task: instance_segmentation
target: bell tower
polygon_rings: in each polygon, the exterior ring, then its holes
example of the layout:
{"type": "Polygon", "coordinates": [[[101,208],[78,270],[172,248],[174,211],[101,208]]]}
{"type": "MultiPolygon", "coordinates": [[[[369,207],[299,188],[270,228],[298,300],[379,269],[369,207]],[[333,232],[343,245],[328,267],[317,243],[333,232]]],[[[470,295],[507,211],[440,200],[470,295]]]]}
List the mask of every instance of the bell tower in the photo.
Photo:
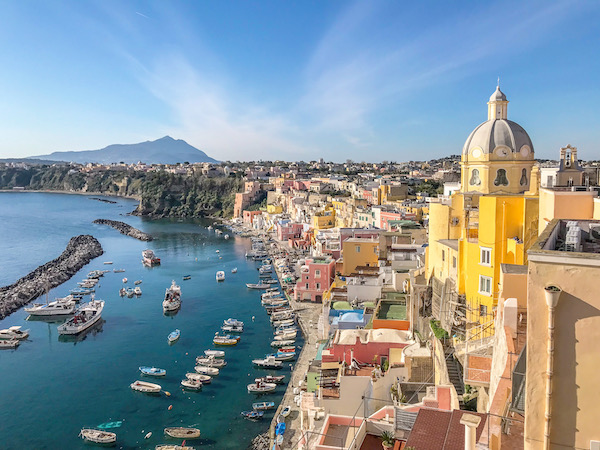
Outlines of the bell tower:
{"type": "Polygon", "coordinates": [[[501,91],[498,84],[495,92],[491,96],[488,103],[488,120],[493,120],[497,119],[506,120],[507,118],[507,109],[508,103],[506,95],[501,91]]]}

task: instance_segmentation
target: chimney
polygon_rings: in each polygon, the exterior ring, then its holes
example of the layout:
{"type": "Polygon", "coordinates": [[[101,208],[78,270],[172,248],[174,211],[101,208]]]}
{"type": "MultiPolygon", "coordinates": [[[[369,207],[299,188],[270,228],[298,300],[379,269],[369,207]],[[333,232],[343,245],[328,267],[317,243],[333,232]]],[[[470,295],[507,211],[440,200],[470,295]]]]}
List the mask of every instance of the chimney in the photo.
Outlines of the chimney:
{"type": "Polygon", "coordinates": [[[482,417],[472,414],[464,413],[460,420],[460,424],[465,425],[465,441],[464,450],[475,450],[476,446],[476,430],[480,423],[482,417]]]}

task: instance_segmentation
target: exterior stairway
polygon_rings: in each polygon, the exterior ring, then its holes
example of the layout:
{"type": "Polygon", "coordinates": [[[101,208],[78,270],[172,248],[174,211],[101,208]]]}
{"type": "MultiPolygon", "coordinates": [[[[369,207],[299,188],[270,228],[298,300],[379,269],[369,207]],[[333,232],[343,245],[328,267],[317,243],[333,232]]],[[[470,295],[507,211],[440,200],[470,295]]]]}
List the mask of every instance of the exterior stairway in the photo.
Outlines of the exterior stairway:
{"type": "Polygon", "coordinates": [[[450,346],[449,348],[445,348],[445,357],[446,363],[449,379],[455,388],[458,397],[460,409],[464,409],[463,395],[464,393],[464,385],[462,372],[462,368],[457,360],[453,357],[453,350],[450,346]]]}

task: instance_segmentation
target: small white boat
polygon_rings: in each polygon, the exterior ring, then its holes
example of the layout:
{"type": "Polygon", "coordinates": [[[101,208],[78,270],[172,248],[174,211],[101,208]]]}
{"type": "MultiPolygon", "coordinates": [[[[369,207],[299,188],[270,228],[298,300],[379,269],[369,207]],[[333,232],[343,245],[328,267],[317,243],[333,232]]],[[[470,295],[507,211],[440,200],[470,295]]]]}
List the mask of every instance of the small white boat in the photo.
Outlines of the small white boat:
{"type": "Polygon", "coordinates": [[[199,365],[203,366],[221,368],[226,366],[227,364],[225,360],[224,359],[220,359],[210,356],[206,357],[197,357],[195,362],[199,365]]]}
{"type": "Polygon", "coordinates": [[[201,390],[202,388],[202,382],[186,378],[186,379],[182,380],[180,384],[184,388],[190,390],[201,390]]]}
{"type": "Polygon", "coordinates": [[[231,270],[231,273],[237,273],[238,269],[236,268],[238,267],[234,268],[231,270]]]}
{"type": "Polygon", "coordinates": [[[295,340],[296,336],[297,336],[297,332],[293,331],[295,332],[286,332],[283,334],[279,334],[274,336],[274,340],[277,341],[286,341],[295,340]]]}
{"type": "Polygon", "coordinates": [[[216,274],[216,281],[224,281],[225,279],[225,272],[223,271],[217,271],[216,274]]]}
{"type": "Polygon", "coordinates": [[[125,288],[121,288],[119,291],[119,295],[122,297],[126,296],[127,294],[127,290],[125,288]]]}
{"type": "Polygon", "coordinates": [[[106,261],[102,264],[108,265],[112,265],[114,263],[111,261],[106,261]]]}
{"type": "Polygon", "coordinates": [[[218,376],[219,374],[219,369],[217,368],[198,365],[199,366],[195,366],[194,370],[198,373],[200,374],[212,376],[218,376]]]}
{"type": "Polygon", "coordinates": [[[261,283],[257,284],[253,283],[247,283],[246,286],[250,289],[256,289],[261,290],[269,288],[270,285],[268,284],[261,283]]]}
{"type": "Polygon", "coordinates": [[[224,358],[225,354],[225,352],[221,350],[205,350],[204,353],[207,356],[211,356],[215,358],[224,358]]]}
{"type": "Polygon", "coordinates": [[[180,331],[181,330],[177,329],[173,331],[168,335],[168,340],[169,344],[171,344],[177,341],[180,337],[180,331]]]}
{"type": "Polygon", "coordinates": [[[291,412],[291,408],[288,404],[288,406],[285,406],[280,413],[280,416],[285,418],[289,416],[291,412]]]}
{"type": "Polygon", "coordinates": [[[254,383],[247,385],[247,389],[249,393],[265,393],[274,391],[277,387],[277,384],[273,383],[265,383],[260,379],[256,379],[254,383]]]}
{"type": "Polygon", "coordinates": [[[229,234],[226,234],[223,236],[225,240],[228,240],[230,238],[229,234]]]}
{"type": "Polygon", "coordinates": [[[134,289],[134,294],[138,296],[142,295],[142,291],[140,287],[138,286],[137,285],[134,289]]]}
{"type": "Polygon", "coordinates": [[[258,359],[252,360],[252,363],[261,368],[272,369],[278,369],[282,368],[282,362],[275,359],[274,355],[269,355],[263,359],[258,359]]]}
{"type": "Polygon", "coordinates": [[[100,444],[106,444],[115,443],[117,439],[117,435],[114,433],[100,430],[90,429],[82,429],[78,436],[87,441],[100,444]]]}
{"type": "Polygon", "coordinates": [[[162,388],[160,385],[143,381],[137,380],[130,384],[131,389],[141,392],[146,393],[160,393],[162,388]]]}
{"type": "Polygon", "coordinates": [[[155,450],[194,450],[194,447],[189,446],[177,445],[165,444],[161,444],[163,445],[159,445],[155,446],[155,450]]]}
{"type": "Polygon", "coordinates": [[[0,339],[0,349],[16,349],[20,343],[20,341],[16,339],[0,339]]]}
{"type": "Polygon", "coordinates": [[[164,429],[164,433],[169,436],[173,438],[184,439],[196,439],[200,437],[200,430],[196,428],[176,427],[169,427],[164,429]]]}
{"type": "Polygon", "coordinates": [[[134,280],[134,285],[138,285],[142,283],[142,280],[136,280],[135,282],[134,280]]]}
{"type": "Polygon", "coordinates": [[[224,320],[223,325],[239,326],[243,327],[244,326],[244,322],[234,318],[231,318],[224,320]]]}
{"type": "Polygon", "coordinates": [[[121,269],[123,268],[119,269],[113,269],[113,272],[116,273],[121,273],[125,272],[125,269],[121,269]]]}
{"type": "Polygon", "coordinates": [[[128,280],[126,277],[122,279],[122,281],[123,283],[127,283],[128,281],[128,280]]]}
{"type": "Polygon", "coordinates": [[[227,346],[235,346],[240,341],[237,339],[232,338],[228,337],[220,336],[215,336],[213,339],[213,343],[214,345],[227,346]]]}
{"type": "Polygon", "coordinates": [[[173,279],[171,287],[167,288],[165,293],[165,297],[162,304],[164,312],[170,312],[177,311],[181,306],[181,289],[173,279]]]}
{"type": "Polygon", "coordinates": [[[253,403],[252,406],[253,410],[266,410],[271,409],[275,407],[275,403],[273,402],[256,402],[258,403],[253,403]]]}
{"type": "Polygon", "coordinates": [[[208,375],[197,373],[186,373],[187,378],[192,380],[201,382],[203,384],[210,384],[212,380],[212,378],[208,375]]]}
{"type": "Polygon", "coordinates": [[[271,346],[274,347],[279,348],[293,345],[295,342],[296,341],[291,339],[289,340],[275,340],[271,342],[271,346]]]}
{"type": "Polygon", "coordinates": [[[234,333],[243,333],[244,329],[242,326],[227,325],[223,325],[221,328],[222,331],[234,333]]]}
{"type": "Polygon", "coordinates": [[[166,370],[164,369],[154,367],[140,366],[139,368],[140,372],[144,375],[159,377],[165,376],[166,374],[166,370]]]}

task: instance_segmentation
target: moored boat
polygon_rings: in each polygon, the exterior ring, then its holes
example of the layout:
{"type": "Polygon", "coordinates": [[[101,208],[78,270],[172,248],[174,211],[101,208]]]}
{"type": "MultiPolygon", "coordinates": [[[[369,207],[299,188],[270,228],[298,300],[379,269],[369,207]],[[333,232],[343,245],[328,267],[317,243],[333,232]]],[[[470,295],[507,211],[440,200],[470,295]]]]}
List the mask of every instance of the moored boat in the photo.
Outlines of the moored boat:
{"type": "Polygon", "coordinates": [[[273,383],[280,384],[284,382],[285,376],[286,375],[275,376],[271,375],[267,375],[267,376],[260,377],[260,380],[267,383],[273,383]]]}
{"type": "Polygon", "coordinates": [[[291,412],[291,407],[289,406],[285,406],[280,413],[280,416],[286,418],[284,417],[288,417],[291,412]]]}
{"type": "Polygon", "coordinates": [[[160,393],[162,388],[160,385],[143,381],[137,380],[130,384],[131,389],[141,392],[146,393],[160,393]]]}
{"type": "Polygon", "coordinates": [[[170,312],[177,311],[181,306],[181,291],[180,286],[177,285],[173,279],[171,286],[165,290],[165,297],[162,304],[164,312],[170,312]]]}
{"type": "Polygon", "coordinates": [[[173,438],[184,439],[195,439],[199,438],[201,433],[199,429],[195,428],[179,427],[168,427],[164,429],[164,433],[169,436],[173,438]]]}
{"type": "Polygon", "coordinates": [[[166,370],[164,369],[154,367],[140,366],[139,368],[140,372],[144,375],[157,377],[161,377],[166,375],[166,370]]]}
{"type": "Polygon", "coordinates": [[[191,279],[191,275],[184,275],[183,278],[183,280],[189,280],[191,279]]]}
{"type": "Polygon", "coordinates": [[[212,350],[208,349],[210,350],[204,350],[204,354],[207,356],[212,356],[216,358],[224,358],[225,354],[225,352],[221,350],[212,350]]]}
{"type": "Polygon", "coordinates": [[[273,402],[255,402],[257,403],[253,403],[252,406],[254,410],[266,410],[271,409],[275,407],[275,403],[273,402]]]}
{"type": "Polygon", "coordinates": [[[168,340],[169,344],[171,344],[177,341],[180,337],[180,330],[178,329],[175,330],[168,334],[168,340]]]}
{"type": "Polygon", "coordinates": [[[30,307],[24,309],[24,311],[33,316],[44,316],[67,315],[73,314],[76,308],[76,302],[73,296],[68,296],[68,297],[56,299],[57,300],[44,304],[34,304],[30,307]]]}
{"type": "Polygon", "coordinates": [[[247,389],[249,393],[265,393],[274,391],[277,387],[276,383],[265,383],[260,379],[256,379],[254,383],[247,385],[247,389]]]}
{"type": "Polygon", "coordinates": [[[20,341],[16,339],[0,339],[0,349],[15,349],[20,345],[20,341]]]}
{"type": "Polygon", "coordinates": [[[250,289],[257,289],[259,290],[266,289],[271,285],[261,283],[257,284],[251,283],[247,283],[246,286],[250,289]]]}
{"type": "Polygon", "coordinates": [[[134,294],[138,296],[142,295],[142,291],[140,287],[138,286],[136,286],[133,291],[134,291],[134,294]]]}
{"type": "Polygon", "coordinates": [[[210,356],[206,357],[197,357],[196,359],[196,363],[203,366],[220,368],[225,367],[227,363],[224,359],[218,359],[214,357],[210,356]]]}
{"type": "Polygon", "coordinates": [[[222,331],[234,333],[242,333],[244,330],[245,329],[241,326],[225,325],[224,324],[221,328],[222,331]]]}
{"type": "Polygon", "coordinates": [[[78,436],[87,441],[99,444],[108,444],[115,443],[117,439],[117,435],[114,433],[101,430],[89,429],[82,429],[78,436]]]}
{"type": "Polygon", "coordinates": [[[186,373],[186,377],[191,380],[198,381],[202,383],[203,384],[210,384],[212,380],[212,378],[208,375],[197,373],[186,373]]]}
{"type": "Polygon", "coordinates": [[[268,356],[272,356],[278,361],[289,361],[295,359],[296,355],[295,352],[277,352],[276,354],[270,355],[268,356]]]}
{"type": "Polygon", "coordinates": [[[195,380],[187,378],[183,380],[180,383],[183,388],[190,390],[201,390],[202,388],[202,382],[195,380]]]}
{"type": "Polygon", "coordinates": [[[217,271],[216,274],[216,281],[224,281],[225,279],[225,272],[223,271],[217,271]]]}
{"type": "Polygon", "coordinates": [[[239,340],[231,338],[229,338],[221,336],[215,336],[213,339],[213,343],[214,345],[223,346],[236,346],[239,341],[239,340]]]}
{"type": "Polygon", "coordinates": [[[274,355],[269,355],[262,359],[256,359],[252,360],[252,363],[261,368],[272,369],[280,369],[282,366],[282,362],[275,359],[274,355]]]}
{"type": "Polygon", "coordinates": [[[135,282],[134,280],[134,285],[138,285],[142,283],[142,280],[136,280],[135,282]]]}
{"type": "Polygon", "coordinates": [[[194,450],[194,447],[182,445],[160,444],[162,445],[159,445],[155,446],[155,450],[194,450]]]}
{"type": "Polygon", "coordinates": [[[244,322],[234,318],[230,318],[225,320],[224,321],[223,325],[228,325],[239,326],[243,327],[244,326],[244,322]]]}
{"type": "Polygon", "coordinates": [[[194,369],[197,373],[205,375],[214,376],[218,376],[219,374],[219,369],[214,367],[211,367],[199,365],[194,367],[194,369]]]}
{"type": "Polygon", "coordinates": [[[78,334],[89,328],[99,321],[105,304],[104,300],[98,300],[92,299],[90,302],[83,305],[76,310],[75,315],[66,322],[58,327],[58,333],[62,335],[71,335],[78,334]]]}
{"type": "Polygon", "coordinates": [[[237,273],[238,270],[236,266],[235,269],[234,267],[231,271],[231,273],[237,273]]]}
{"type": "Polygon", "coordinates": [[[248,419],[252,420],[256,420],[261,419],[264,415],[264,411],[260,410],[261,411],[255,410],[251,410],[249,411],[243,411],[242,410],[241,415],[248,419]]]}
{"type": "Polygon", "coordinates": [[[277,340],[277,339],[271,342],[271,346],[276,348],[288,346],[292,345],[296,342],[295,341],[294,339],[284,340],[283,339],[277,340]]]}
{"type": "Polygon", "coordinates": [[[147,249],[142,251],[142,257],[143,257],[142,261],[144,265],[149,266],[159,265],[161,262],[160,258],[156,257],[156,256],[152,250],[147,249]]]}

